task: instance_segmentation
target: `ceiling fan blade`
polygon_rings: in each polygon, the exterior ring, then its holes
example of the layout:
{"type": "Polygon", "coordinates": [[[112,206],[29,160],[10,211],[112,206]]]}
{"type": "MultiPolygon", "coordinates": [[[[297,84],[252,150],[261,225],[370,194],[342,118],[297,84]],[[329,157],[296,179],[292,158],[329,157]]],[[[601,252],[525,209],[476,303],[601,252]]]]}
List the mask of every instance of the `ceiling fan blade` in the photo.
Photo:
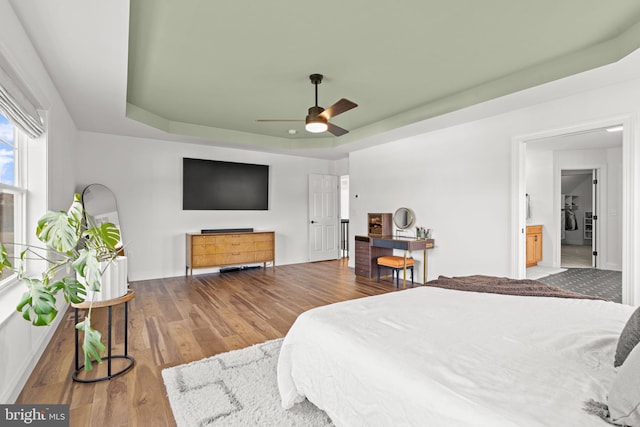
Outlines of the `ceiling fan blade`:
{"type": "Polygon", "coordinates": [[[338,137],[343,135],[349,132],[348,130],[342,128],[331,123],[327,123],[328,129],[327,127],[327,131],[331,133],[335,136],[338,137]]]}
{"type": "Polygon", "coordinates": [[[304,122],[304,120],[290,119],[257,119],[256,122],[304,122]]]}
{"type": "Polygon", "coordinates": [[[319,115],[327,119],[328,120],[340,114],[345,112],[358,106],[357,104],[345,98],[342,98],[331,106],[326,109],[321,113],[319,115]]]}

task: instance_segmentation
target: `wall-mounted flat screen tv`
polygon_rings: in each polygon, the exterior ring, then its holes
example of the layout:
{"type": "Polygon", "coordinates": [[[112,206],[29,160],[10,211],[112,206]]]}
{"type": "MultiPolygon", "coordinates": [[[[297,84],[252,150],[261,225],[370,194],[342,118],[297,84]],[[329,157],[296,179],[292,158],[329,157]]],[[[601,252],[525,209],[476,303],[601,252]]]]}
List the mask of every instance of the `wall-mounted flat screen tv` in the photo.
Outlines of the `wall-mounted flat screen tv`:
{"type": "Polygon", "coordinates": [[[269,210],[269,165],[264,165],[186,158],[183,158],[183,210],[269,210]]]}

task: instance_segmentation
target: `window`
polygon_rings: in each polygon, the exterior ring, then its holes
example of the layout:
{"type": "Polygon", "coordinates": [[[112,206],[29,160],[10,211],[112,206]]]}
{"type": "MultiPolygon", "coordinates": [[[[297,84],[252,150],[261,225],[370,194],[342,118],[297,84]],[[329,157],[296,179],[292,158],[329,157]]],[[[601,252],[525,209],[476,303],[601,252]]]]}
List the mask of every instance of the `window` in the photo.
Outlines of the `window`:
{"type": "MultiPolygon", "coordinates": [[[[19,244],[24,242],[24,203],[26,191],[21,162],[24,151],[23,147],[26,137],[23,132],[12,124],[4,115],[0,112],[0,241],[5,244],[11,258],[20,252],[22,248],[19,244]]],[[[10,270],[5,269],[0,276],[0,288],[8,284],[13,274],[10,270]]]]}

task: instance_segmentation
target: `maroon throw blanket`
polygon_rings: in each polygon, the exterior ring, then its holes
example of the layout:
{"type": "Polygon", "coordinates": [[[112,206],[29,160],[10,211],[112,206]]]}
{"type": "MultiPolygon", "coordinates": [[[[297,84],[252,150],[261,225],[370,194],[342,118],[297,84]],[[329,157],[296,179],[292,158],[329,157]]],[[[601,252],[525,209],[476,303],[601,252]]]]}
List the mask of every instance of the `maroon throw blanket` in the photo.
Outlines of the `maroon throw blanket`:
{"type": "Polygon", "coordinates": [[[512,279],[504,277],[498,277],[478,275],[473,276],[455,277],[450,278],[445,276],[439,276],[437,280],[428,281],[424,286],[431,286],[449,289],[466,291],[512,295],[549,297],[570,298],[602,300],[607,300],[600,297],[586,295],[569,291],[534,280],[526,279],[512,279]]]}

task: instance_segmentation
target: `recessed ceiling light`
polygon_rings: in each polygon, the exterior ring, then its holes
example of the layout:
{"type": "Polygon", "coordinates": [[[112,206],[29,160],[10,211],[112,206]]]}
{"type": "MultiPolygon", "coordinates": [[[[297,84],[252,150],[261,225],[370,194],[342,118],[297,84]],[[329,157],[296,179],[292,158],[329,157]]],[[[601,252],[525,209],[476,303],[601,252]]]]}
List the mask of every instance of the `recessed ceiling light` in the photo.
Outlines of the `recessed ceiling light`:
{"type": "Polygon", "coordinates": [[[623,131],[623,126],[621,125],[617,126],[614,126],[606,129],[607,132],[618,132],[623,131]]]}
{"type": "Polygon", "coordinates": [[[288,132],[290,135],[294,135],[298,132],[294,129],[289,129],[288,132]]]}

